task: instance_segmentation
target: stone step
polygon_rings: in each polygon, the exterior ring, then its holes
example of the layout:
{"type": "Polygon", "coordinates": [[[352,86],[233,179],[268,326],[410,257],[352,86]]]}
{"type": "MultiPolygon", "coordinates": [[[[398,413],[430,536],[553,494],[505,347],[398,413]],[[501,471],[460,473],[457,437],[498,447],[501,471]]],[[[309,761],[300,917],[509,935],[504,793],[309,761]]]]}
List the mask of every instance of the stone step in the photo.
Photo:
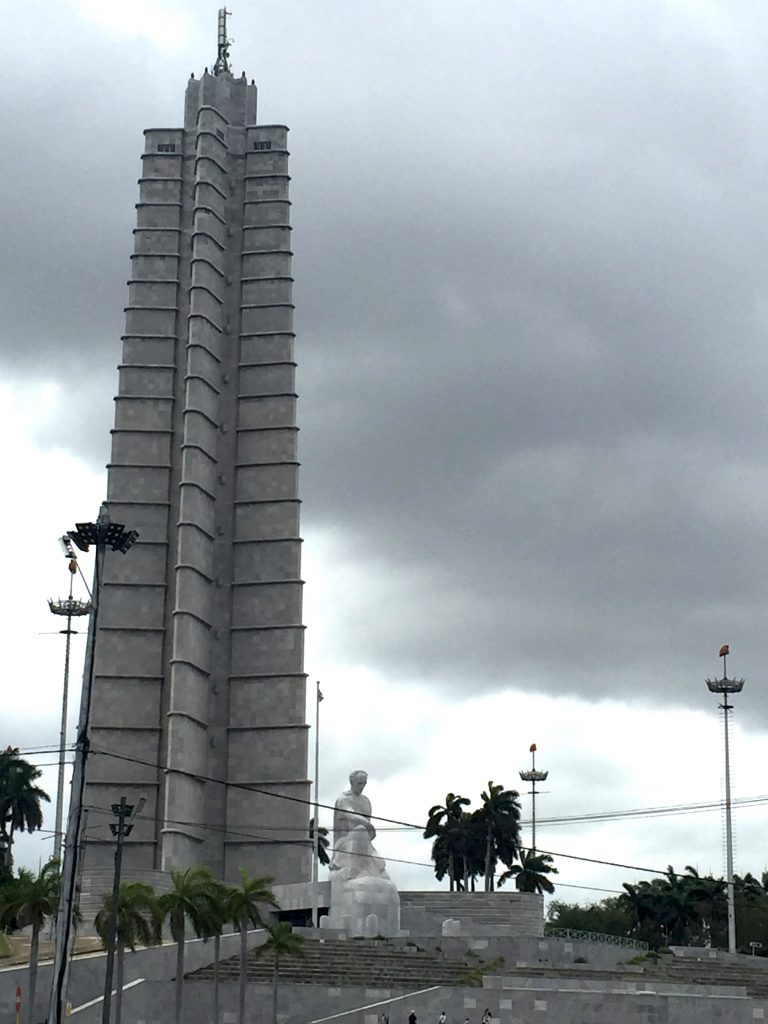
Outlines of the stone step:
{"type": "MultiPolygon", "coordinates": [[[[283,957],[280,962],[280,977],[298,984],[328,984],[336,986],[351,986],[392,988],[431,985],[458,985],[466,982],[467,965],[410,947],[403,947],[381,941],[361,940],[313,940],[305,941],[303,957],[283,957]]],[[[269,982],[272,978],[274,961],[270,952],[258,956],[251,950],[247,966],[248,979],[253,982],[269,982]]],[[[239,956],[230,956],[219,963],[219,975],[222,980],[239,980],[239,956]]],[[[212,964],[189,975],[197,979],[211,979],[214,974],[212,964]]]]}
{"type": "Polygon", "coordinates": [[[640,971],[622,971],[620,967],[613,970],[589,968],[588,973],[577,966],[556,968],[552,967],[527,966],[511,970],[505,967],[502,973],[506,977],[530,977],[555,978],[563,980],[582,980],[587,977],[594,980],[624,982],[656,982],[694,986],[744,987],[750,996],[758,998],[768,997],[768,973],[763,969],[751,970],[740,965],[721,965],[711,970],[709,964],[682,964],[674,963],[654,965],[650,962],[640,971]]]}

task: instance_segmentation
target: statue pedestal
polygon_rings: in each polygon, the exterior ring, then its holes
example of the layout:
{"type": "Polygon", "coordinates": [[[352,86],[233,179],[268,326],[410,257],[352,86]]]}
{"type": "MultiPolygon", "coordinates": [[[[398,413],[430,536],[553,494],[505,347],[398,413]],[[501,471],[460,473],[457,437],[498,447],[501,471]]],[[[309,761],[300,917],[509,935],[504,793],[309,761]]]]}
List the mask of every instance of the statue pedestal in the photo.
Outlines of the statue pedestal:
{"type": "Polygon", "coordinates": [[[388,879],[367,876],[344,880],[334,880],[332,875],[331,886],[331,903],[327,926],[346,930],[350,936],[374,937],[378,935],[389,937],[398,936],[400,929],[400,899],[395,885],[388,879]]]}

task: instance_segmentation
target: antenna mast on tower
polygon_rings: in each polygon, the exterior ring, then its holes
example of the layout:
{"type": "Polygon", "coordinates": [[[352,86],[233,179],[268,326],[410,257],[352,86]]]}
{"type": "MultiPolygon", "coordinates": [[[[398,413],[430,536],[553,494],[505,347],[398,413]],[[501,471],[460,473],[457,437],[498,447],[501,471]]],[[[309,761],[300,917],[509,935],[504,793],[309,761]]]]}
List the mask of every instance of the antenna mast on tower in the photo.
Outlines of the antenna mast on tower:
{"type": "Polygon", "coordinates": [[[218,34],[217,57],[213,70],[213,74],[217,76],[224,73],[229,73],[229,48],[233,40],[227,38],[227,15],[233,13],[222,7],[218,12],[218,34]]]}

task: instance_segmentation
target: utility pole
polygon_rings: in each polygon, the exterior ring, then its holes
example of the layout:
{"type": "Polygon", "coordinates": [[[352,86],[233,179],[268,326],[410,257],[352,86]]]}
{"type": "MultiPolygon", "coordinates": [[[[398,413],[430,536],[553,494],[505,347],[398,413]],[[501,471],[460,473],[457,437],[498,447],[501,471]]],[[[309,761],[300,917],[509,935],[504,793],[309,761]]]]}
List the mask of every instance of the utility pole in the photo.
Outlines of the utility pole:
{"type": "MultiPolygon", "coordinates": [[[[111,834],[116,837],[115,863],[108,939],[104,995],[102,1011],[102,1024],[110,1024],[111,1002],[115,955],[117,944],[119,901],[124,840],[128,837],[133,829],[133,820],[143,807],[147,797],[142,797],[136,807],[127,803],[124,795],[119,802],[111,806],[112,813],[118,818],[117,824],[110,823],[111,834]]],[[[120,1000],[120,993],[118,993],[118,1004],[120,1000]]]]}
{"type": "Polygon", "coordinates": [[[86,765],[89,749],[91,697],[94,669],[95,640],[106,550],[127,552],[138,537],[137,531],[128,530],[121,524],[111,522],[106,504],[102,504],[97,523],[79,523],[67,535],[80,550],[87,552],[92,544],[96,547],[89,626],[84,666],[80,708],[62,872],[59,905],[56,921],[56,934],[48,1024],[63,1024],[70,961],[73,950],[75,908],[77,897],[78,864],[81,854],[81,828],[86,765]]]}
{"type": "Polygon", "coordinates": [[[727,657],[730,652],[729,645],[725,644],[720,648],[719,655],[723,660],[723,679],[706,680],[706,684],[711,693],[723,694],[723,703],[718,706],[723,711],[724,733],[726,848],[728,918],[728,943],[729,953],[737,953],[736,938],[732,824],[730,774],[729,726],[729,715],[733,710],[733,706],[728,703],[728,694],[741,692],[745,683],[744,679],[728,679],[726,669],[727,657]]]}

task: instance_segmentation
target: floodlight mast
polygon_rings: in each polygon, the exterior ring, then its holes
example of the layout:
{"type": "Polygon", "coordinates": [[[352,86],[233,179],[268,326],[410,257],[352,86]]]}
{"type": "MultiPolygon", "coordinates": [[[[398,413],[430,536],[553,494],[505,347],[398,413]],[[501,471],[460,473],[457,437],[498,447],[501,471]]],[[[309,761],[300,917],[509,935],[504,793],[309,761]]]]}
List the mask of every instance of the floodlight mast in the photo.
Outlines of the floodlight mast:
{"type": "Polygon", "coordinates": [[[69,969],[73,944],[78,867],[82,854],[83,830],[83,801],[86,763],[89,750],[90,713],[93,678],[95,642],[106,549],[126,553],[138,538],[138,532],[111,521],[106,504],[102,504],[97,523],[78,523],[75,530],[69,531],[67,536],[81,551],[88,551],[91,545],[96,547],[90,619],[84,666],[80,708],[62,872],[58,913],[56,919],[56,936],[48,1024],[63,1024],[69,969]]]}
{"type": "Polygon", "coordinates": [[[536,851],[536,783],[545,781],[548,776],[548,771],[537,770],[535,764],[535,755],[537,748],[536,744],[534,743],[529,747],[532,759],[532,766],[530,770],[524,771],[519,771],[519,775],[522,781],[531,782],[531,787],[530,794],[532,797],[532,828],[531,851],[534,855],[536,851]]]}
{"type": "Polygon", "coordinates": [[[723,678],[707,679],[706,684],[710,692],[723,695],[723,703],[718,706],[723,711],[724,733],[725,785],[726,845],[727,900],[728,904],[728,943],[729,953],[736,953],[735,894],[734,885],[733,850],[730,773],[729,726],[729,715],[733,710],[733,706],[728,703],[728,695],[742,691],[745,679],[728,679],[727,674],[727,657],[730,652],[728,644],[720,648],[719,655],[723,660],[723,678]]]}
{"type": "Polygon", "coordinates": [[[65,536],[58,540],[69,563],[68,568],[70,573],[69,594],[66,599],[48,599],[49,609],[53,614],[66,617],[66,628],[61,631],[66,637],[59,751],[56,810],[54,836],[54,856],[60,863],[62,858],[63,836],[62,826],[63,814],[67,723],[71,637],[80,631],[72,629],[72,618],[88,615],[92,607],[90,601],[83,601],[73,597],[73,587],[74,577],[78,569],[76,554],[69,537],[65,536]]]}

